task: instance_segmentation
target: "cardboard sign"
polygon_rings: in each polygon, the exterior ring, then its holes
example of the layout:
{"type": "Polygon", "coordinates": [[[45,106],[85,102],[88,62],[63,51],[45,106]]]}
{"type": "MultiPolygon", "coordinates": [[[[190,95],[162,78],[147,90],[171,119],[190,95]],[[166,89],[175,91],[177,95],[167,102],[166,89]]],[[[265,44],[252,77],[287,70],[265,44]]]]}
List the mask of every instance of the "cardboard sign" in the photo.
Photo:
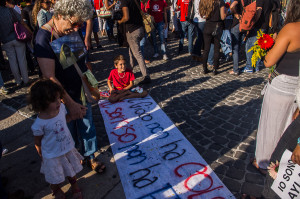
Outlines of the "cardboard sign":
{"type": "Polygon", "coordinates": [[[283,153],[279,166],[279,170],[277,174],[277,176],[273,183],[271,187],[278,196],[284,199],[300,199],[300,167],[298,164],[294,164],[291,159],[292,151],[291,153],[288,149],[283,153]]]}
{"type": "Polygon", "coordinates": [[[182,134],[152,98],[149,96],[145,98],[128,99],[118,103],[112,104],[105,100],[99,101],[99,106],[104,120],[105,126],[110,142],[125,194],[128,199],[156,199],[165,198],[174,199],[185,198],[222,199],[235,198],[232,194],[217,176],[188,140],[182,134]]]}

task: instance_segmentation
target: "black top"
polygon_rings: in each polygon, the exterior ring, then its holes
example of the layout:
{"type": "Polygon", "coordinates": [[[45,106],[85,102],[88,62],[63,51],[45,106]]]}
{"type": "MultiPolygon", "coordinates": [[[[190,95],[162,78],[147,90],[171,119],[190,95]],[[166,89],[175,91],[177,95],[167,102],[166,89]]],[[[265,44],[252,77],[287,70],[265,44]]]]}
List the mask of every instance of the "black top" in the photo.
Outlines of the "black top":
{"type": "MultiPolygon", "coordinates": [[[[48,31],[41,28],[41,29],[38,30],[36,37],[36,42],[34,48],[34,52],[36,57],[39,58],[45,58],[54,59],[55,61],[55,76],[63,86],[63,87],[66,91],[71,97],[72,99],[77,101],[80,100],[81,92],[81,86],[82,84],[81,79],[76,70],[74,66],[71,66],[64,70],[63,69],[58,59],[52,49],[50,45],[51,37],[51,33],[48,31]]],[[[87,68],[85,64],[85,59],[81,58],[77,63],[83,73],[84,72],[88,69],[87,68]]],[[[54,41],[55,37],[53,37],[54,41]]]]}
{"type": "Polygon", "coordinates": [[[220,14],[220,8],[225,6],[225,4],[224,0],[219,0],[218,2],[217,0],[214,6],[214,8],[212,12],[207,20],[207,21],[214,22],[221,22],[222,20],[220,14]]]}
{"type": "Polygon", "coordinates": [[[32,31],[34,31],[34,26],[32,17],[32,13],[33,7],[35,5],[30,5],[26,6],[26,7],[22,9],[21,13],[21,17],[22,19],[28,26],[31,30],[32,31]]]}
{"type": "Polygon", "coordinates": [[[139,0],[125,0],[121,0],[121,4],[120,8],[127,7],[129,11],[129,19],[126,23],[125,21],[126,27],[126,32],[129,31],[130,33],[141,27],[143,27],[143,22],[142,17],[140,13],[140,10],[136,3],[136,1],[139,3],[139,0]]]}
{"type": "Polygon", "coordinates": [[[261,7],[262,9],[261,15],[259,19],[255,24],[255,28],[259,29],[263,29],[268,30],[269,22],[270,13],[272,9],[273,5],[273,3],[272,5],[273,0],[256,0],[256,7],[261,7]]]}
{"type": "Polygon", "coordinates": [[[281,74],[283,74],[291,76],[298,76],[299,74],[299,65],[300,55],[300,51],[296,51],[298,52],[286,52],[281,58],[278,62],[277,65],[276,70],[281,74]]]}

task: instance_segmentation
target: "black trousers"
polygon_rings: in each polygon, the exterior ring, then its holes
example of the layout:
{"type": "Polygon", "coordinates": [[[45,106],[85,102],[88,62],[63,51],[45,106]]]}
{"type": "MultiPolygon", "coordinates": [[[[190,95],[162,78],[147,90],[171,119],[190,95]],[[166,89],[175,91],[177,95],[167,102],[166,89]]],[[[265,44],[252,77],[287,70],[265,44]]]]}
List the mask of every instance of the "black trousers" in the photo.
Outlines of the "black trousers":
{"type": "Polygon", "coordinates": [[[205,24],[203,32],[204,45],[203,62],[203,67],[206,68],[207,68],[207,64],[208,56],[210,49],[211,44],[213,41],[214,45],[214,67],[217,69],[219,66],[220,49],[221,45],[220,43],[223,30],[223,22],[213,22],[207,21],[205,24]],[[219,26],[218,31],[215,32],[218,33],[214,36],[213,37],[213,33],[216,29],[217,25],[219,26]]]}
{"type": "MultiPolygon", "coordinates": [[[[293,152],[297,144],[297,140],[300,135],[300,116],[298,116],[289,126],[284,133],[281,138],[271,157],[270,161],[275,163],[277,159],[279,162],[282,156],[282,155],[286,149],[287,149],[293,152]]],[[[275,199],[279,198],[275,192],[271,189],[272,184],[274,180],[271,178],[269,174],[268,173],[265,182],[264,189],[262,195],[267,199],[275,199]]]]}

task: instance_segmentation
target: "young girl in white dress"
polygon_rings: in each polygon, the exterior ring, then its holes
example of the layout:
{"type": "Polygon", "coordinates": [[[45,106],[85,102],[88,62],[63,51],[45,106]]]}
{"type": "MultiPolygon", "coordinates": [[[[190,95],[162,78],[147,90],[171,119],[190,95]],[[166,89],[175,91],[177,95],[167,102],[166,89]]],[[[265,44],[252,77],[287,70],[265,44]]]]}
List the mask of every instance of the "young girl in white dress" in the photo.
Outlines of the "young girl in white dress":
{"type": "Polygon", "coordinates": [[[82,199],[82,194],[77,184],[76,175],[78,172],[82,170],[82,166],[80,162],[83,158],[74,147],[74,143],[66,122],[70,120],[69,116],[63,103],[60,102],[64,91],[59,85],[50,80],[42,79],[34,83],[30,88],[28,100],[33,110],[38,113],[37,118],[31,127],[33,132],[35,145],[38,153],[42,160],[41,169],[40,171],[45,175],[45,180],[49,183],[54,196],[58,199],[64,199],[65,197],[64,193],[61,189],[59,184],[65,181],[66,176],[70,183],[73,197],[73,198],[82,199]]]}

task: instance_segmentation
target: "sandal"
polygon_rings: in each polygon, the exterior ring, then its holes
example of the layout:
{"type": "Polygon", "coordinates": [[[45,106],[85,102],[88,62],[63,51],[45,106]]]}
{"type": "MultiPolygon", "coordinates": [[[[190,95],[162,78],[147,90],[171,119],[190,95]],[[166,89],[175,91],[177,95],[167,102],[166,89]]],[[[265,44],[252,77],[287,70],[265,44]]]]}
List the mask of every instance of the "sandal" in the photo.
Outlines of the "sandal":
{"type": "Polygon", "coordinates": [[[82,193],[80,189],[76,189],[75,191],[72,191],[72,199],[83,199],[82,193]]]}
{"type": "Polygon", "coordinates": [[[262,175],[267,176],[265,175],[269,172],[265,169],[263,169],[259,167],[256,161],[256,158],[252,158],[251,157],[250,162],[254,168],[255,167],[262,175]]]}
{"type": "Polygon", "coordinates": [[[105,167],[104,163],[93,160],[90,160],[89,163],[90,168],[100,174],[104,173],[105,169],[106,169],[106,165],[105,167]]]}

